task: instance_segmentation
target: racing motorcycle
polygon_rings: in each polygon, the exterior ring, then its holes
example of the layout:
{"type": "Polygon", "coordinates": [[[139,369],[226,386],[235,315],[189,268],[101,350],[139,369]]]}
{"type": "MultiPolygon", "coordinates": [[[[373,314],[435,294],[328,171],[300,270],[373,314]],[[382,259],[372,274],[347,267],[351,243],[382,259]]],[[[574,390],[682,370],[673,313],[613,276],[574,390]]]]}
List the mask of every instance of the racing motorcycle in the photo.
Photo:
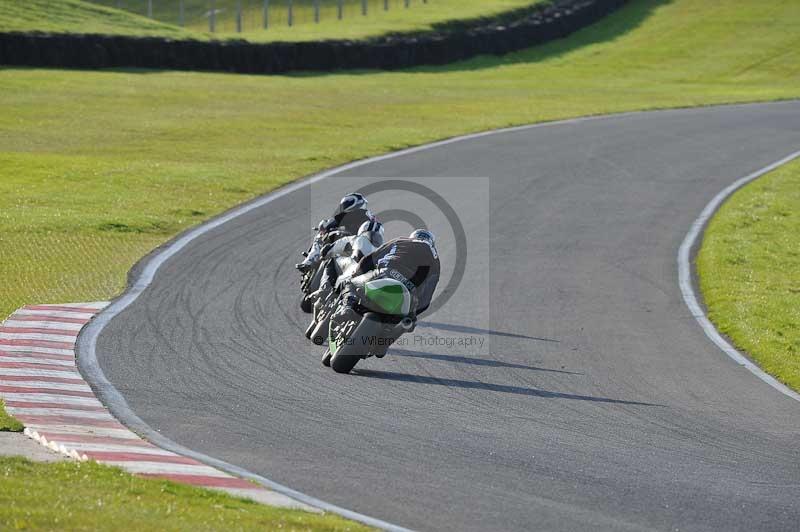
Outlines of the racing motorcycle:
{"type": "MultiPolygon", "coordinates": [[[[301,301],[301,310],[306,313],[312,313],[314,303],[308,296],[319,289],[321,279],[323,272],[323,261],[315,267],[306,269],[301,271],[300,287],[303,294],[301,301]]],[[[316,233],[308,250],[301,254],[307,258],[313,255],[318,255],[326,244],[330,244],[343,237],[350,236],[349,232],[341,230],[331,231],[327,229],[330,220],[322,220],[315,229],[316,233]]]]}
{"type": "Polygon", "coordinates": [[[328,348],[322,360],[323,365],[328,366],[338,373],[348,373],[355,367],[359,360],[374,356],[381,359],[385,355],[389,347],[406,332],[412,332],[416,325],[416,318],[411,311],[415,306],[414,296],[403,282],[390,278],[381,278],[366,282],[362,287],[348,282],[341,295],[337,299],[334,309],[329,319],[328,332],[328,348]]]}
{"type": "MultiPolygon", "coordinates": [[[[306,337],[311,340],[317,345],[321,345],[327,340],[329,320],[336,308],[337,294],[332,287],[322,294],[313,304],[312,321],[305,332],[306,337]]],[[[362,239],[357,238],[353,243],[353,248],[350,255],[341,255],[331,259],[337,274],[337,279],[344,281],[352,277],[358,267],[358,261],[353,257],[363,257],[374,251],[375,247],[370,247],[369,243],[362,239]]],[[[323,261],[318,270],[323,271],[326,266],[326,261],[323,261]]],[[[321,282],[317,281],[317,287],[321,282]]]]}

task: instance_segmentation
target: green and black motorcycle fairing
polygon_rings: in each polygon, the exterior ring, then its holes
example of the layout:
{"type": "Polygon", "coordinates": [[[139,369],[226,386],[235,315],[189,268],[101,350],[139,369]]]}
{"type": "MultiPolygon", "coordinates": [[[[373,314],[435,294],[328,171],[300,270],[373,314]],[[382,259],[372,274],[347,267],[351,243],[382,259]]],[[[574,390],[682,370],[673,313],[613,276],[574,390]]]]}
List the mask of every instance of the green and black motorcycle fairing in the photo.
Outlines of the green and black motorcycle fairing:
{"type": "Polygon", "coordinates": [[[353,286],[340,298],[337,308],[330,319],[328,341],[328,350],[322,362],[340,373],[349,373],[359,360],[370,356],[383,357],[388,349],[403,333],[413,331],[416,321],[412,314],[414,306],[414,297],[402,282],[389,278],[370,280],[361,287],[353,286]]]}

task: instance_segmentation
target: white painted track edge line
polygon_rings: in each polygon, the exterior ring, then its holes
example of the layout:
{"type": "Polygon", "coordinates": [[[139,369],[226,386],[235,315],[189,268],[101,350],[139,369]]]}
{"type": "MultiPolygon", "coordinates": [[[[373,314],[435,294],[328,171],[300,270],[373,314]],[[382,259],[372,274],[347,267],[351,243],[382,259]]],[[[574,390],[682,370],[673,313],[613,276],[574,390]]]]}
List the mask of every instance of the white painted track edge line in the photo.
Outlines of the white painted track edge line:
{"type": "MultiPolygon", "coordinates": [[[[462,135],[344,164],[293,182],[222,214],[180,235],[155,254],[145,259],[144,265],[123,294],[95,316],[80,333],[76,345],[78,368],[99,398],[124,425],[151,442],[165,449],[188,456],[236,475],[259,483],[272,490],[304,503],[380,529],[395,531],[404,531],[408,529],[327,503],[234,465],[186,448],[155,431],[134,413],[121,394],[106,377],[99,364],[96,354],[97,339],[105,326],[116,316],[135,301],[151,283],[160,267],[192,241],[226,223],[291,193],[329,177],[355,168],[460,142],[500,134],[556,126],[573,125],[591,121],[605,120],[650,113],[675,112],[679,109],[622,112],[614,114],[596,115],[503,128],[462,135]]],[[[751,105],[780,105],[783,101],[771,102],[756,102],[751,105]]],[[[746,106],[751,103],[720,104],[721,107],[746,106]]]]}
{"type": "Polygon", "coordinates": [[[694,317],[710,340],[720,348],[724,353],[738,364],[744,367],[757,377],[781,393],[800,402],[800,395],[764,371],[727,341],[720,333],[709,319],[699,302],[695,291],[692,264],[692,253],[699,241],[707,224],[725,200],[743,186],[768,173],[800,157],[800,150],[779,160],[736,181],[718,193],[705,207],[698,217],[692,224],[679,249],[678,256],[679,282],[682,295],[685,302],[694,317]]]}

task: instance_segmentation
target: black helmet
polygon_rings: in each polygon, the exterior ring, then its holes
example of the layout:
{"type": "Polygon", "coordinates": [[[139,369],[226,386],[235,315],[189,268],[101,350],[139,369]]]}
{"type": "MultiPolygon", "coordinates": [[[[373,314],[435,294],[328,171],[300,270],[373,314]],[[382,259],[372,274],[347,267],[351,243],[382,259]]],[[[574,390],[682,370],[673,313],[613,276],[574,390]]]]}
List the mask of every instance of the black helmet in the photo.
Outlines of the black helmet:
{"type": "Polygon", "coordinates": [[[370,220],[363,223],[358,230],[358,235],[366,236],[375,247],[380,247],[384,241],[384,231],[383,224],[375,220],[370,220]]]}
{"type": "Polygon", "coordinates": [[[361,193],[350,193],[343,197],[340,202],[338,210],[343,213],[351,212],[358,209],[366,209],[368,202],[366,198],[361,193]]]}
{"type": "Polygon", "coordinates": [[[409,238],[413,240],[419,240],[428,243],[431,247],[435,248],[435,237],[433,233],[425,229],[417,229],[410,234],[409,238]]]}

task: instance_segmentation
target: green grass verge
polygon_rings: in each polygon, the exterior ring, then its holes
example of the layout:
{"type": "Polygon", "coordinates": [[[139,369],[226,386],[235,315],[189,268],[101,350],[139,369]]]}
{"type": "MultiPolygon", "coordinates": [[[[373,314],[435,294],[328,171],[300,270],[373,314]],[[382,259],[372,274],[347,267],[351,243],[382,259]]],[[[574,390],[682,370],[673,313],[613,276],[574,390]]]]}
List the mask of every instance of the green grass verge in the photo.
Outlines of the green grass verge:
{"type": "Polygon", "coordinates": [[[0,432],[21,432],[24,428],[23,424],[10,415],[5,411],[5,406],[4,401],[0,398],[0,432]]]}
{"type": "Polygon", "coordinates": [[[382,0],[369,0],[368,16],[361,16],[361,0],[344,0],[344,19],[337,20],[336,0],[321,0],[321,22],[313,23],[312,0],[294,0],[294,26],[287,26],[286,1],[271,1],[270,29],[263,30],[263,0],[243,0],[243,33],[236,33],[235,12],[236,0],[215,0],[218,11],[216,33],[208,33],[208,0],[185,0],[184,17],[185,27],[179,27],[178,1],[153,1],[153,20],[146,17],[146,0],[124,0],[123,5],[127,10],[117,10],[118,0],[0,0],[0,31],[27,31],[36,30],[67,33],[72,32],[135,35],[161,35],[173,38],[214,39],[243,39],[255,42],[282,41],[302,41],[337,38],[358,39],[396,32],[425,31],[442,22],[485,17],[533,4],[540,0],[430,0],[427,4],[414,0],[410,8],[403,8],[401,0],[391,0],[389,11],[384,10],[382,0]]]}
{"type": "Polygon", "coordinates": [[[87,462],[34,463],[20,457],[1,457],[0,465],[0,528],[7,530],[124,530],[128,531],[173,530],[274,530],[359,531],[367,528],[330,514],[322,515],[302,511],[273,508],[215,491],[197,488],[162,480],[139,478],[118,469],[87,462]]]}
{"type": "Polygon", "coordinates": [[[711,221],[705,233],[697,261],[700,285],[710,318],[719,330],[728,336],[767,372],[794,389],[800,391],[800,162],[796,161],[762,177],[733,194],[723,205],[711,221]]]}

